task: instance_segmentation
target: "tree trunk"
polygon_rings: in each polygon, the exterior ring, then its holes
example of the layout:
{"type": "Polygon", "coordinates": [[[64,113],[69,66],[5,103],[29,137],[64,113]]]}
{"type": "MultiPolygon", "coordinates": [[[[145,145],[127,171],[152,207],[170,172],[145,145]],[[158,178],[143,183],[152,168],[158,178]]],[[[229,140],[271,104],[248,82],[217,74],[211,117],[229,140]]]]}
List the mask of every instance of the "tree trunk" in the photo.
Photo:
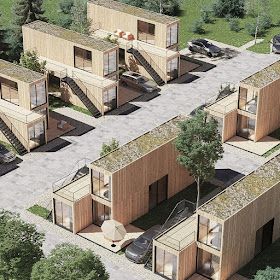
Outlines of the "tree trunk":
{"type": "Polygon", "coordinates": [[[197,199],[196,204],[196,208],[197,210],[199,206],[200,194],[200,178],[198,177],[197,181],[196,179],[197,187],[197,199]]]}

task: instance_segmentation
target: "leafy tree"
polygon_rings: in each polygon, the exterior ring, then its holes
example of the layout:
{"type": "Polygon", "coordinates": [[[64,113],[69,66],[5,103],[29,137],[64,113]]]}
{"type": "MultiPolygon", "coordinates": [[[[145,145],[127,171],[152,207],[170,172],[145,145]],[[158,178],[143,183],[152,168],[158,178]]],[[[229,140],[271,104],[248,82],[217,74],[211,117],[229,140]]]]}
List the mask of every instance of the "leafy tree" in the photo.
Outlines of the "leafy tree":
{"type": "Polygon", "coordinates": [[[71,10],[74,4],[74,0],[61,0],[59,3],[60,10],[59,13],[59,17],[54,21],[52,22],[55,24],[61,26],[65,28],[69,28],[71,25],[73,21],[72,17],[71,10]]]}
{"type": "Polygon", "coordinates": [[[201,9],[201,17],[204,23],[212,23],[213,21],[212,16],[211,18],[212,14],[212,11],[213,13],[212,9],[209,8],[209,7],[205,7],[201,9]]]}
{"type": "Polygon", "coordinates": [[[280,267],[274,268],[274,269],[268,266],[265,270],[261,270],[257,271],[256,275],[254,276],[254,280],[279,280],[280,278],[280,267]]]}
{"type": "Polygon", "coordinates": [[[107,144],[103,143],[101,153],[100,151],[100,156],[104,156],[109,153],[115,150],[119,147],[119,142],[115,139],[113,138],[109,144],[107,144]]]}
{"type": "Polygon", "coordinates": [[[240,18],[244,16],[245,12],[245,0],[216,0],[213,5],[213,9],[214,13],[217,17],[224,17],[228,15],[231,17],[238,17],[240,18]]]}
{"type": "Polygon", "coordinates": [[[35,264],[32,271],[31,280],[50,280],[65,279],[74,280],[78,279],[91,280],[109,280],[109,275],[106,271],[104,266],[100,260],[92,251],[88,250],[84,251],[77,246],[68,244],[62,244],[55,247],[47,258],[41,260],[35,264]]]}
{"type": "Polygon", "coordinates": [[[21,53],[20,62],[19,64],[24,67],[37,72],[44,73],[45,71],[46,61],[40,62],[37,53],[34,51],[28,51],[21,53]]]}
{"type": "MultiPolygon", "coordinates": [[[[9,50],[9,46],[6,40],[7,38],[7,30],[2,28],[1,24],[0,26],[0,58],[5,59],[7,56],[7,51],[9,50]]],[[[1,12],[0,14],[0,19],[1,17],[1,12]]]]}
{"type": "Polygon", "coordinates": [[[192,28],[191,26],[191,31],[194,33],[200,34],[204,34],[205,32],[205,30],[203,26],[203,20],[199,19],[197,21],[196,19],[193,23],[192,28]]]}
{"type": "Polygon", "coordinates": [[[19,216],[8,211],[0,210],[0,276],[5,280],[29,280],[31,273],[33,264],[40,260],[43,256],[42,247],[42,243],[44,238],[43,234],[37,232],[35,226],[26,223],[21,220],[19,216]]]}
{"type": "Polygon", "coordinates": [[[194,117],[181,122],[179,126],[181,130],[175,142],[175,146],[179,153],[178,162],[186,168],[191,173],[195,180],[197,185],[197,200],[196,207],[199,207],[200,193],[200,186],[206,181],[211,179],[215,173],[215,165],[218,160],[222,158],[223,150],[221,137],[218,131],[218,122],[212,118],[209,118],[206,112],[202,110],[198,110],[194,117]]]}
{"type": "Polygon", "coordinates": [[[71,8],[72,8],[74,4],[74,0],[61,0],[59,3],[60,10],[65,14],[70,14],[71,12],[71,8]]]}

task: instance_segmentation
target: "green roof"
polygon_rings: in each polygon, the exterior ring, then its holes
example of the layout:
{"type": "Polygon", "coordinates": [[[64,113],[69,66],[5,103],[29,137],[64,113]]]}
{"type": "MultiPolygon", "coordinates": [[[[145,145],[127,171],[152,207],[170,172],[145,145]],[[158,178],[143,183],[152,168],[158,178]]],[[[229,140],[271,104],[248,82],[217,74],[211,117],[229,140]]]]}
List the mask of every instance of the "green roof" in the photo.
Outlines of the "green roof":
{"type": "Polygon", "coordinates": [[[18,80],[27,83],[32,83],[41,79],[45,76],[44,75],[34,71],[28,69],[19,65],[5,61],[0,59],[0,76],[3,75],[10,77],[12,79],[18,80]]]}
{"type": "Polygon", "coordinates": [[[264,87],[270,83],[278,79],[280,79],[280,61],[278,61],[265,68],[249,77],[243,80],[242,83],[244,83],[251,86],[259,88],[263,88],[264,87]]]}
{"type": "Polygon", "coordinates": [[[177,137],[179,131],[178,122],[187,118],[185,117],[179,116],[157,127],[135,139],[122,146],[116,150],[101,158],[93,162],[93,166],[97,166],[102,168],[107,171],[112,173],[117,171],[140,158],[149,153],[160,146],[168,142],[177,137]]]}
{"type": "Polygon", "coordinates": [[[86,47],[104,52],[113,48],[117,46],[116,45],[100,38],[92,36],[88,36],[68,29],[63,28],[59,26],[51,24],[41,21],[35,21],[31,23],[26,25],[29,28],[48,34],[57,37],[83,46],[86,47]]]}
{"type": "Polygon", "coordinates": [[[179,20],[178,18],[169,16],[144,9],[129,5],[118,1],[108,0],[89,0],[89,3],[91,3],[111,9],[125,13],[156,22],[164,24],[169,24],[179,20]]]}
{"type": "Polygon", "coordinates": [[[249,204],[259,196],[266,192],[280,182],[280,154],[266,163],[228,188],[223,192],[205,204],[200,207],[202,211],[210,214],[222,220],[226,220],[227,219],[249,204]]]}

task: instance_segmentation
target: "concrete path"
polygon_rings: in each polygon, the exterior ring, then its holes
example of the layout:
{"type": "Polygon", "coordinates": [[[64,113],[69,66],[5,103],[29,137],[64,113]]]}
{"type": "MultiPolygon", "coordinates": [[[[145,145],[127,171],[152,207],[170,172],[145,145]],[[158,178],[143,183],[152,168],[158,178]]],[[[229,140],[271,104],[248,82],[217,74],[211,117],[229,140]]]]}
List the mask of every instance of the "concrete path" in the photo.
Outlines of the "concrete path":
{"type": "Polygon", "coordinates": [[[247,50],[248,49],[256,44],[258,44],[264,41],[264,39],[257,39],[255,43],[255,40],[250,41],[247,43],[241,46],[239,49],[243,50],[247,50]]]}
{"type": "MultiPolygon", "coordinates": [[[[269,65],[280,58],[273,55],[262,55],[244,51],[234,58],[219,63],[216,68],[204,73],[202,78],[187,84],[169,84],[163,87],[161,96],[146,103],[142,108],[127,116],[107,116],[94,121],[95,129],[79,137],[67,136],[67,140],[72,142],[72,144],[55,153],[32,153],[24,156],[19,168],[10,173],[0,177],[0,208],[4,208],[19,212],[26,221],[36,223],[39,229],[46,233],[45,251],[47,252],[57,244],[63,242],[77,243],[81,246],[91,248],[100,255],[111,275],[111,279],[128,280],[161,279],[139,266],[129,263],[124,256],[115,255],[104,249],[89,243],[66,231],[26,212],[26,207],[40,196],[51,191],[52,183],[68,174],[72,169],[77,161],[83,158],[97,159],[99,155],[102,143],[107,142],[114,137],[122,144],[165,122],[178,114],[188,114],[211,97],[216,96],[221,83],[229,82],[236,83],[264,67],[269,65]]],[[[225,144],[225,152],[224,159],[218,162],[217,168],[228,168],[246,174],[250,172],[262,164],[265,160],[225,144]]]]}

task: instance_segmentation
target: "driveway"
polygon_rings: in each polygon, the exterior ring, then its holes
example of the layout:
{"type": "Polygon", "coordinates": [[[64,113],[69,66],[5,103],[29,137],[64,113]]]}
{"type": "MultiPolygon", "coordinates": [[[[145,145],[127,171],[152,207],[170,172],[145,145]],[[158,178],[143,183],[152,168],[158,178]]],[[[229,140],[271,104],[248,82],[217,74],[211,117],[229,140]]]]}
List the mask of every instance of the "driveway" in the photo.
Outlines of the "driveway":
{"type": "MultiPolygon", "coordinates": [[[[76,162],[83,158],[89,158],[93,160],[98,158],[103,142],[107,142],[112,138],[116,138],[122,144],[165,122],[178,114],[188,114],[211,97],[216,96],[221,83],[230,82],[235,84],[250,75],[277,60],[277,56],[271,55],[262,55],[244,51],[231,59],[222,61],[214,68],[202,74],[201,78],[186,84],[168,84],[163,87],[160,96],[148,102],[137,102],[140,109],[127,116],[107,116],[94,120],[95,129],[79,137],[73,136],[63,137],[68,141],[72,142],[72,144],[55,153],[32,153],[24,156],[19,168],[10,173],[0,177],[0,207],[18,211],[28,221],[36,223],[39,229],[46,232],[45,248],[47,253],[56,244],[63,242],[70,242],[77,243],[81,246],[91,248],[100,255],[111,275],[111,279],[137,280],[152,279],[162,279],[140,267],[130,263],[122,256],[114,255],[103,249],[77,237],[26,212],[25,208],[38,197],[51,190],[52,183],[69,173],[74,167],[76,162]]],[[[265,162],[263,158],[236,149],[225,144],[225,152],[224,159],[218,162],[217,168],[229,168],[240,173],[247,174],[265,162]]],[[[81,113],[76,112],[76,117],[81,113]]]]}

